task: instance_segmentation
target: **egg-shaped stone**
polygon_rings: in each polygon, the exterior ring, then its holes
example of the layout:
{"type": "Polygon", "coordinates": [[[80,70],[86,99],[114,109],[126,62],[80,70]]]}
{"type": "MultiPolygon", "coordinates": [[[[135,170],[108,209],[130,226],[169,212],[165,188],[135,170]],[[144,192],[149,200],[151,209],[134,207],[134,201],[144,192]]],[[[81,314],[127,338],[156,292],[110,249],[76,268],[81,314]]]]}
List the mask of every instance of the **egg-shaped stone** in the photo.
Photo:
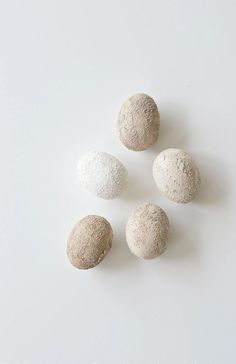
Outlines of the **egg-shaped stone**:
{"type": "Polygon", "coordinates": [[[98,197],[105,199],[113,199],[118,197],[126,186],[128,174],[126,169],[120,161],[116,158],[108,153],[95,151],[91,151],[80,158],[78,165],[78,174],[81,185],[89,191],[94,194],[98,197]]]}
{"type": "Polygon", "coordinates": [[[106,256],[112,245],[113,233],[112,228],[109,222],[104,218],[100,216],[94,215],[89,215],[79,220],[73,228],[69,236],[67,244],[67,254],[70,261],[72,265],[79,269],[87,269],[92,268],[99,264],[104,258],[106,256]]]}
{"type": "Polygon", "coordinates": [[[159,113],[158,108],[154,100],[149,96],[143,93],[139,93],[134,95],[130,97],[125,101],[121,107],[118,118],[118,133],[120,140],[124,146],[131,150],[136,151],[142,151],[147,149],[154,144],[157,140],[159,134],[160,122],[160,117],[159,113]]]}
{"type": "Polygon", "coordinates": [[[127,243],[131,252],[135,255],[140,258],[147,259],[152,259],[162,254],[166,250],[167,244],[169,225],[169,221],[167,216],[165,212],[158,206],[152,203],[144,203],[139,205],[134,209],[129,217],[128,221],[126,225],[126,237],[127,243]]]}
{"type": "Polygon", "coordinates": [[[201,179],[200,178],[200,172],[193,159],[188,153],[180,149],[171,148],[163,151],[157,156],[154,162],[153,167],[153,176],[157,186],[160,191],[171,200],[175,202],[182,203],[187,203],[195,198],[200,188],[201,179]]]}

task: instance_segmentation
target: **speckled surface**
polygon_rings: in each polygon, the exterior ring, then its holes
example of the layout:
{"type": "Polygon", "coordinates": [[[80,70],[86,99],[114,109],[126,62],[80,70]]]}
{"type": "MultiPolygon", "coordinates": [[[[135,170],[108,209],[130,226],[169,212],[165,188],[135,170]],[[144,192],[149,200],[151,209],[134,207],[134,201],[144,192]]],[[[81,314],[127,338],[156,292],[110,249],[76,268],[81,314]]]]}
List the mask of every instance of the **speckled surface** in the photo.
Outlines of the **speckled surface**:
{"type": "Polygon", "coordinates": [[[167,216],[165,212],[158,206],[152,203],[144,203],[137,206],[131,213],[126,226],[126,237],[127,243],[132,253],[141,258],[146,259],[152,259],[162,254],[166,250],[167,244],[169,225],[169,221],[167,216]]]}
{"type": "Polygon", "coordinates": [[[79,180],[82,186],[90,192],[96,195],[97,197],[105,199],[112,199],[116,198],[121,194],[125,187],[127,183],[128,179],[128,173],[126,169],[120,161],[112,155],[105,152],[101,152],[93,150],[83,155],[80,159],[78,165],[78,174],[79,180]]]}
{"type": "Polygon", "coordinates": [[[180,149],[171,148],[163,151],[157,156],[154,162],[153,167],[153,176],[159,190],[172,201],[181,203],[185,203],[189,202],[195,198],[200,188],[201,179],[200,178],[200,172],[193,159],[189,154],[184,151],[180,149]]]}
{"type": "Polygon", "coordinates": [[[141,151],[147,149],[156,142],[159,134],[160,122],[160,117],[158,109],[156,104],[154,100],[149,96],[145,94],[141,93],[132,96],[125,101],[121,107],[118,118],[118,134],[121,142],[129,149],[135,151],[141,151]]]}
{"type": "Polygon", "coordinates": [[[73,228],[69,236],[67,244],[67,254],[71,264],[80,269],[87,269],[92,268],[99,264],[104,258],[106,256],[112,245],[113,233],[112,228],[109,222],[104,218],[100,216],[94,215],[89,215],[79,220],[73,228]]]}

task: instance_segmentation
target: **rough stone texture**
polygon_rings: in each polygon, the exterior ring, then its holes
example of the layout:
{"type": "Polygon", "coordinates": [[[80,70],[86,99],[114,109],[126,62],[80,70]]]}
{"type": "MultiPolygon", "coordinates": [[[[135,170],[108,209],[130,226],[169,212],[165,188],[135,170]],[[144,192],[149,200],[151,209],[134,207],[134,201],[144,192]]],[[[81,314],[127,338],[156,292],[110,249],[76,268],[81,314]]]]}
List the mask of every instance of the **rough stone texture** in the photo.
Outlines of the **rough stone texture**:
{"type": "Polygon", "coordinates": [[[137,256],[144,259],[152,259],[162,254],[166,250],[168,235],[169,226],[169,222],[168,218],[166,214],[161,208],[154,204],[150,203],[144,203],[139,205],[134,209],[129,218],[126,227],[126,237],[127,243],[132,253],[137,256]]]}
{"type": "Polygon", "coordinates": [[[140,151],[148,149],[152,145],[156,142],[159,134],[160,122],[160,117],[157,106],[154,100],[149,96],[145,94],[139,93],[141,94],[136,94],[130,97],[121,107],[118,118],[118,134],[121,141],[128,149],[135,151],[140,151]]]}
{"type": "Polygon", "coordinates": [[[185,203],[189,202],[194,199],[198,192],[200,187],[200,174],[198,169],[194,161],[190,155],[183,150],[171,148],[172,149],[167,149],[160,153],[156,158],[153,165],[153,176],[159,190],[171,200],[177,202],[181,203],[185,203]]]}
{"type": "Polygon", "coordinates": [[[92,268],[99,264],[107,254],[110,249],[112,245],[113,233],[110,223],[104,218],[96,215],[88,215],[82,219],[75,225],[70,234],[67,244],[67,254],[72,265],[80,269],[87,269],[92,268]]]}
{"type": "Polygon", "coordinates": [[[105,199],[113,199],[119,196],[127,184],[128,174],[126,169],[123,165],[118,159],[111,155],[107,153],[103,152],[91,151],[80,158],[78,166],[78,174],[81,185],[89,191],[94,194],[98,197],[105,199]]]}

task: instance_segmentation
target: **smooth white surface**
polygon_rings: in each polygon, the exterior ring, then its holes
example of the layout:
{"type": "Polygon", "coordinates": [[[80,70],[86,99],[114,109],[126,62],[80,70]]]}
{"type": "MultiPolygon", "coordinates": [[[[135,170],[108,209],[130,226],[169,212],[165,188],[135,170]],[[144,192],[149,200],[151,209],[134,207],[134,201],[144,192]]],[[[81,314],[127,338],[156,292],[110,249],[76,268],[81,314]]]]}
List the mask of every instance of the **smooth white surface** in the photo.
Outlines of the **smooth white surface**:
{"type": "Polygon", "coordinates": [[[236,238],[235,220],[236,180],[235,143],[236,45],[235,1],[204,0],[156,1],[104,1],[2,0],[0,4],[0,156],[1,174],[0,209],[0,363],[42,364],[126,364],[233,364],[236,360],[235,350],[236,318],[235,312],[236,238]],[[171,202],[159,193],[152,178],[152,163],[157,153],[168,147],[183,148],[191,153],[200,167],[203,182],[201,192],[196,201],[187,205],[179,205],[171,202]],[[171,226],[171,235],[169,248],[164,256],[149,262],[137,260],[129,251],[124,239],[124,226],[129,213],[137,203],[145,201],[157,202],[169,215],[171,226]],[[126,150],[120,143],[116,134],[116,120],[120,104],[135,92],[145,92],[156,98],[161,114],[161,131],[158,143],[149,151],[137,153],[126,150]],[[97,269],[81,272],[71,266],[66,256],[66,239],[71,228],[78,219],[89,213],[101,214],[111,222],[115,235],[114,246],[109,255],[97,269]],[[130,172],[130,186],[119,200],[103,201],[81,190],[78,184],[76,169],[79,156],[91,149],[106,151],[118,157],[130,172]]]}

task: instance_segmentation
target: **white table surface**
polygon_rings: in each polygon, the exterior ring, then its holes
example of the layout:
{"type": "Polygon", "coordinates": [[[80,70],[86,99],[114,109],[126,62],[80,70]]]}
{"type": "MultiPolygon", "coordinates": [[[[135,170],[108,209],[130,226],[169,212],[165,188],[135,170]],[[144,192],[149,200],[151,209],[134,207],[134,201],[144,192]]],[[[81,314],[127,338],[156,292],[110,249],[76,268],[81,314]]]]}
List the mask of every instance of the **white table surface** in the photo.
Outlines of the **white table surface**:
{"type": "Polygon", "coordinates": [[[235,280],[236,276],[236,131],[235,106],[236,84],[236,1],[204,0],[178,0],[60,1],[1,0],[0,7],[0,169],[0,364],[235,364],[236,308],[235,280]],[[156,154],[168,147],[183,148],[194,156],[202,173],[202,189],[197,199],[189,205],[179,205],[167,200],[156,188],[150,171],[156,154]],[[124,233],[125,223],[130,212],[137,203],[145,201],[155,202],[167,211],[171,224],[169,247],[165,255],[152,261],[142,261],[134,257],[127,248],[124,233]],[[156,98],[161,114],[161,131],[158,143],[148,151],[137,153],[129,151],[122,146],[116,134],[117,113],[122,102],[136,92],[145,92],[156,98]],[[111,222],[115,236],[112,250],[100,266],[88,271],[79,271],[71,266],[66,255],[66,240],[71,227],[81,217],[92,213],[101,214],[111,222]],[[129,187],[120,199],[108,201],[100,200],[81,189],[77,181],[76,168],[79,156],[91,149],[107,151],[118,157],[130,171],[129,187]]]}

